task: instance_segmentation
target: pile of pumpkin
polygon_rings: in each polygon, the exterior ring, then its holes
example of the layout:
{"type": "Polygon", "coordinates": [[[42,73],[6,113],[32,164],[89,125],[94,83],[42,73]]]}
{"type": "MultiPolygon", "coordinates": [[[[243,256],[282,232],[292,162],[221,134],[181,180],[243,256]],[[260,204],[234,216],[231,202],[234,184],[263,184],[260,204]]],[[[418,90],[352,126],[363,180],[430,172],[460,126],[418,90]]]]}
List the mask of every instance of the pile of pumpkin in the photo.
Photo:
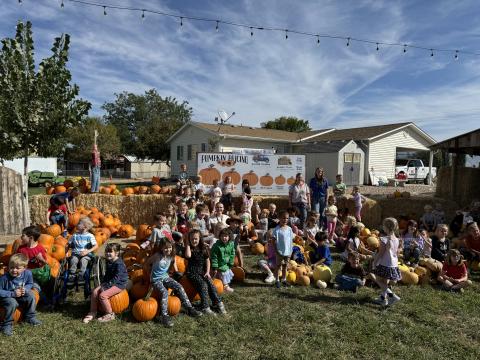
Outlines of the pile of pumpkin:
{"type": "Polygon", "coordinates": [[[400,192],[399,190],[395,190],[395,192],[391,194],[387,194],[387,198],[409,198],[411,197],[411,193],[407,191],[400,192]]]}
{"type": "Polygon", "coordinates": [[[76,186],[78,186],[79,189],[81,193],[86,193],[90,192],[90,184],[89,180],[79,177],[74,178],[68,179],[63,182],[63,185],[59,184],[53,186],[47,187],[46,188],[46,194],[49,195],[65,192],[70,189],[76,186]]]}

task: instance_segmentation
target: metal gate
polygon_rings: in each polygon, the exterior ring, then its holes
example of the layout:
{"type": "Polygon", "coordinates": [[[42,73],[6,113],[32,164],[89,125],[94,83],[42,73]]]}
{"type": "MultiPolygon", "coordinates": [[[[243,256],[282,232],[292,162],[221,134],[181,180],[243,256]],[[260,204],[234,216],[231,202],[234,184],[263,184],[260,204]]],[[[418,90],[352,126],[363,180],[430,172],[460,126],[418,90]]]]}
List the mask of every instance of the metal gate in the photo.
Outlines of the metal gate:
{"type": "Polygon", "coordinates": [[[343,180],[345,184],[350,186],[355,185],[360,185],[360,171],[361,157],[361,153],[344,153],[343,156],[344,161],[343,170],[343,180]]]}

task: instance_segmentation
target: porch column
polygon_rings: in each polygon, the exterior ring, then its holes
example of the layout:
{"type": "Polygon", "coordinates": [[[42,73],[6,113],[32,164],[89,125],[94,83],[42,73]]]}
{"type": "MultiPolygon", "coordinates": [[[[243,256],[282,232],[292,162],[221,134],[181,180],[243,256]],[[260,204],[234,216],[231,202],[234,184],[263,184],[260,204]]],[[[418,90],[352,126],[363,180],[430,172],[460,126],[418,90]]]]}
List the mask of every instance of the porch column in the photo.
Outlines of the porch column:
{"type": "Polygon", "coordinates": [[[429,155],[429,167],[428,180],[427,178],[428,185],[431,185],[432,183],[432,172],[433,156],[433,152],[434,151],[430,150],[429,155]]]}

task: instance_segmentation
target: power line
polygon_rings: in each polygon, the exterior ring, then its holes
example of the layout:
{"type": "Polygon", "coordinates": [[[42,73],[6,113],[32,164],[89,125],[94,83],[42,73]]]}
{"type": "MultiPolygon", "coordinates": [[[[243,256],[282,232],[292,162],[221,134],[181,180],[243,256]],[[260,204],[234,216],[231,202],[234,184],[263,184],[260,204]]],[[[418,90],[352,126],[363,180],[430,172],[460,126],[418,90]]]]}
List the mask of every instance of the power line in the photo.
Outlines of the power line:
{"type": "MultiPolygon", "coordinates": [[[[136,12],[140,13],[143,20],[146,13],[149,13],[161,16],[178,19],[181,27],[183,26],[185,20],[204,22],[215,24],[215,29],[218,33],[220,29],[220,25],[232,26],[233,27],[248,29],[251,37],[254,35],[254,30],[277,32],[281,32],[285,34],[285,39],[289,39],[289,34],[293,34],[310,37],[316,40],[318,46],[320,43],[320,39],[329,39],[346,41],[346,46],[351,46],[353,42],[375,45],[377,52],[382,47],[401,47],[406,54],[407,48],[427,51],[432,58],[435,52],[442,53],[450,53],[454,55],[454,59],[458,60],[460,54],[476,56],[480,56],[478,52],[456,49],[438,48],[434,47],[403,43],[380,41],[348,36],[315,33],[292,29],[288,29],[279,27],[262,26],[250,24],[239,23],[231,21],[225,20],[175,14],[142,8],[121,6],[112,4],[88,1],[80,0],[68,0],[69,2],[84,6],[97,7],[104,9],[102,14],[107,15],[107,9],[113,9],[136,12]]],[[[64,0],[61,0],[61,7],[64,8],[64,0]]],[[[19,0],[20,5],[23,2],[19,0]]]]}

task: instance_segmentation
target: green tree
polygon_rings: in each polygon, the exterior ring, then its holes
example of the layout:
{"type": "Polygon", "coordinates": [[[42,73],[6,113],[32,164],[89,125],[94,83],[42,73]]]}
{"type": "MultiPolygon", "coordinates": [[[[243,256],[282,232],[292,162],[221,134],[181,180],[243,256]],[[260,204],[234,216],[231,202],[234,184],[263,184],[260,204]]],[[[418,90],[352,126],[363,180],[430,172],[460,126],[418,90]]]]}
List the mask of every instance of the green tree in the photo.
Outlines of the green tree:
{"type": "Polygon", "coordinates": [[[42,156],[57,156],[62,153],[66,143],[65,135],[66,131],[80,124],[83,116],[87,114],[91,103],[77,98],[79,91],[78,85],[71,84],[71,75],[67,67],[70,38],[68,33],[54,39],[51,56],[43,60],[35,72],[34,47],[32,35],[32,26],[30,22],[17,24],[15,38],[6,38],[2,40],[2,48],[0,54],[0,135],[0,158],[8,160],[17,157],[25,157],[24,168],[25,176],[28,172],[28,155],[35,154],[42,156]]]}
{"type": "Polygon", "coordinates": [[[155,89],[147,90],[144,95],[138,95],[131,93],[124,92],[120,94],[116,94],[116,101],[109,103],[105,103],[102,108],[107,112],[104,118],[107,124],[114,125],[117,129],[122,146],[122,152],[142,159],[149,158],[155,160],[168,160],[170,152],[166,140],[176,131],[192,118],[192,109],[186,101],[180,103],[174,98],[169,97],[163,98],[159,95],[155,89]]]}
{"type": "Polygon", "coordinates": [[[264,128],[282,130],[292,132],[303,132],[312,130],[309,125],[309,121],[300,119],[296,117],[291,116],[287,117],[283,116],[267,122],[263,126],[264,128]]]}
{"type": "Polygon", "coordinates": [[[66,136],[68,142],[70,146],[67,148],[66,155],[67,160],[89,161],[91,158],[91,154],[94,138],[94,130],[98,130],[98,136],[97,143],[103,159],[111,159],[121,154],[121,143],[117,133],[117,129],[113,125],[104,123],[100,118],[94,117],[87,117],[81,125],[77,127],[68,130],[66,136]]]}

